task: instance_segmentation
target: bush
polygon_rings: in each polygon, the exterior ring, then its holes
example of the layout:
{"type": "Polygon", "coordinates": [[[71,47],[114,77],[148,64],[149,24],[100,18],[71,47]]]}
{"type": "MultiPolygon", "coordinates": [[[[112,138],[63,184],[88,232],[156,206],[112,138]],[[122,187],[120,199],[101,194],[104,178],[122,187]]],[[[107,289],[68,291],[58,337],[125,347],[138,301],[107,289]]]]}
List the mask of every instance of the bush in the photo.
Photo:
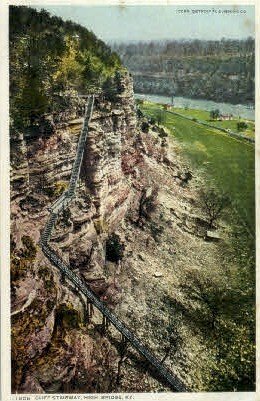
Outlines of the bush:
{"type": "Polygon", "coordinates": [[[244,130],[248,128],[248,126],[245,122],[241,121],[237,123],[237,130],[240,131],[244,130]]]}
{"type": "Polygon", "coordinates": [[[54,195],[56,196],[60,196],[67,188],[68,184],[66,182],[62,181],[57,181],[59,182],[55,183],[54,188],[54,195]]]}
{"type": "Polygon", "coordinates": [[[149,124],[147,122],[143,122],[141,125],[141,128],[144,133],[148,133],[149,131],[149,124]]]}
{"type": "Polygon", "coordinates": [[[149,121],[149,122],[151,125],[155,125],[156,123],[156,119],[153,117],[151,117],[149,121]]]}
{"type": "Polygon", "coordinates": [[[137,113],[137,118],[142,118],[144,115],[142,111],[138,108],[137,107],[136,115],[137,113]]]}
{"type": "MultiPolygon", "coordinates": [[[[57,92],[73,89],[87,91],[92,89],[96,91],[102,81],[112,75],[122,67],[119,57],[107,45],[97,38],[94,34],[78,24],[71,21],[64,21],[60,18],[51,15],[44,10],[38,11],[26,6],[10,6],[9,14],[10,64],[10,120],[14,127],[25,127],[38,126],[38,121],[44,113],[51,113],[55,111],[58,104],[53,100],[57,92]]],[[[115,78],[118,91],[123,90],[119,72],[115,78]]],[[[47,126],[47,132],[52,130],[52,126],[47,126]]]]}
{"type": "Polygon", "coordinates": [[[62,221],[65,226],[70,226],[71,224],[71,212],[69,208],[68,208],[64,210],[62,214],[62,221]]]}

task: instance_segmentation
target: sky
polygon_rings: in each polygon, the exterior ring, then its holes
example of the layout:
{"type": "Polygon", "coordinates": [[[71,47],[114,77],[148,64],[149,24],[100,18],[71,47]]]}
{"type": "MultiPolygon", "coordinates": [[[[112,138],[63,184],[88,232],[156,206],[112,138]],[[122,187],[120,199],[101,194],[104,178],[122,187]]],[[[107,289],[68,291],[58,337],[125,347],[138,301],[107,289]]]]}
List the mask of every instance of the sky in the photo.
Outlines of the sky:
{"type": "Polygon", "coordinates": [[[98,37],[106,42],[117,41],[155,40],[172,39],[219,39],[223,38],[242,39],[250,36],[254,36],[254,28],[255,24],[254,15],[254,6],[219,6],[193,5],[167,6],[157,5],[120,6],[116,5],[106,6],[94,6],[45,5],[34,7],[38,9],[44,8],[50,12],[65,19],[69,19],[78,23],[93,31],[98,37]]]}

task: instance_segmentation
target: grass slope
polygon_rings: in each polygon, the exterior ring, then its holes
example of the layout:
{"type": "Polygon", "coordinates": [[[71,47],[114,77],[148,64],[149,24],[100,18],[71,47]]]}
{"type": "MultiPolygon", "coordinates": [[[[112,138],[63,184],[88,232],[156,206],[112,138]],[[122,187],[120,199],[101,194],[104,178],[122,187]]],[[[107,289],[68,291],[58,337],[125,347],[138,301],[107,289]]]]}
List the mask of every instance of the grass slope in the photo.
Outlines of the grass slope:
{"type": "Polygon", "coordinates": [[[240,133],[247,136],[251,137],[255,137],[254,132],[255,126],[254,122],[249,120],[238,118],[233,117],[235,118],[233,120],[219,121],[212,121],[210,118],[210,112],[205,110],[177,108],[173,108],[172,111],[173,111],[187,117],[195,118],[202,121],[220,128],[229,129],[234,132],[240,133]],[[248,127],[247,129],[240,132],[237,129],[237,123],[242,121],[246,123],[248,127]]]}
{"type": "MultiPolygon", "coordinates": [[[[164,125],[168,127],[176,139],[181,143],[184,155],[187,157],[192,167],[199,169],[204,173],[208,184],[213,184],[221,190],[229,193],[232,199],[237,206],[237,212],[250,229],[253,235],[254,229],[255,210],[254,197],[254,145],[232,138],[225,134],[213,129],[204,127],[194,122],[186,120],[178,116],[165,113],[165,120],[164,125]]],[[[141,107],[145,114],[155,116],[161,106],[146,102],[141,107]]],[[[207,117],[205,112],[200,112],[196,111],[198,115],[194,116],[201,119],[207,117]]],[[[182,112],[186,111],[182,109],[182,112]]]]}

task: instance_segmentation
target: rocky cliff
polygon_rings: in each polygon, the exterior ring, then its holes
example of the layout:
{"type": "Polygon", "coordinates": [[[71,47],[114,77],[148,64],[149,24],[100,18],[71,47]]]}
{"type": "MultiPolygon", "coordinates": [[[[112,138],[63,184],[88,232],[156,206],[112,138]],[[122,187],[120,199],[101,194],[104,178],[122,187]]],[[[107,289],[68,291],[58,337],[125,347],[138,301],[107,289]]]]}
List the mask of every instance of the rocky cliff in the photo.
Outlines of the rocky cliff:
{"type": "MultiPolygon", "coordinates": [[[[181,175],[177,146],[168,142],[167,134],[163,129],[149,124],[143,131],[136,117],[131,78],[127,73],[120,77],[120,92],[112,102],[100,95],[96,98],[83,160],[77,196],[59,218],[51,244],[102,300],[146,342],[151,349],[162,357],[168,340],[167,328],[171,317],[170,305],[167,297],[180,296],[176,288],[188,259],[182,245],[186,241],[192,241],[193,252],[199,249],[198,265],[209,266],[213,258],[208,256],[208,247],[214,252],[214,244],[206,244],[203,240],[203,222],[190,212],[194,201],[192,190],[187,186],[185,174],[181,175]],[[113,261],[107,249],[112,234],[116,236],[122,254],[119,261],[113,261]],[[176,259],[177,247],[181,258],[176,259]]],[[[68,184],[83,119],[84,99],[75,97],[70,108],[61,116],[45,116],[44,123],[33,132],[12,132],[11,141],[12,170],[11,175],[11,285],[12,307],[12,391],[29,393],[139,391],[168,390],[147,372],[140,357],[130,352],[122,373],[119,335],[112,329],[105,335],[102,329],[102,316],[89,310],[86,299],[76,291],[45,258],[38,244],[40,233],[48,217],[48,208],[65,189],[68,184]],[[136,380],[141,375],[143,380],[136,380]]],[[[203,389],[202,374],[191,361],[183,348],[180,352],[177,365],[174,357],[169,363],[189,386],[203,389]],[[198,378],[191,384],[191,378],[195,371],[198,378]]],[[[204,357],[199,340],[191,346],[204,357]]]]}

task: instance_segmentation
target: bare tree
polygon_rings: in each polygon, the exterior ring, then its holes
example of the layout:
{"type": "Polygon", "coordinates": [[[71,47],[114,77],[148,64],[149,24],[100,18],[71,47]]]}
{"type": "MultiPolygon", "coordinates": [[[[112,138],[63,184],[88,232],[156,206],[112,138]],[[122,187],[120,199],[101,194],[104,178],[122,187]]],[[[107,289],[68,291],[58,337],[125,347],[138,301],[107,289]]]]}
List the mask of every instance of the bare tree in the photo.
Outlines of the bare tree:
{"type": "Polygon", "coordinates": [[[128,343],[126,339],[124,337],[121,342],[119,352],[120,358],[118,362],[117,372],[116,383],[118,385],[120,384],[122,377],[121,371],[123,363],[128,359],[127,353],[128,347],[128,343]]]}
{"type": "Polygon", "coordinates": [[[169,357],[170,353],[176,353],[179,346],[180,338],[179,334],[176,332],[174,332],[170,334],[168,340],[168,345],[165,350],[166,353],[165,354],[161,361],[161,364],[163,364],[168,357],[169,357]]]}
{"type": "Polygon", "coordinates": [[[223,212],[225,208],[227,208],[230,204],[231,203],[230,198],[227,194],[223,193],[219,193],[216,189],[212,188],[208,189],[210,190],[202,190],[200,193],[200,203],[203,209],[203,210],[207,216],[209,224],[210,227],[213,228],[217,219],[219,219],[223,212]]]}

